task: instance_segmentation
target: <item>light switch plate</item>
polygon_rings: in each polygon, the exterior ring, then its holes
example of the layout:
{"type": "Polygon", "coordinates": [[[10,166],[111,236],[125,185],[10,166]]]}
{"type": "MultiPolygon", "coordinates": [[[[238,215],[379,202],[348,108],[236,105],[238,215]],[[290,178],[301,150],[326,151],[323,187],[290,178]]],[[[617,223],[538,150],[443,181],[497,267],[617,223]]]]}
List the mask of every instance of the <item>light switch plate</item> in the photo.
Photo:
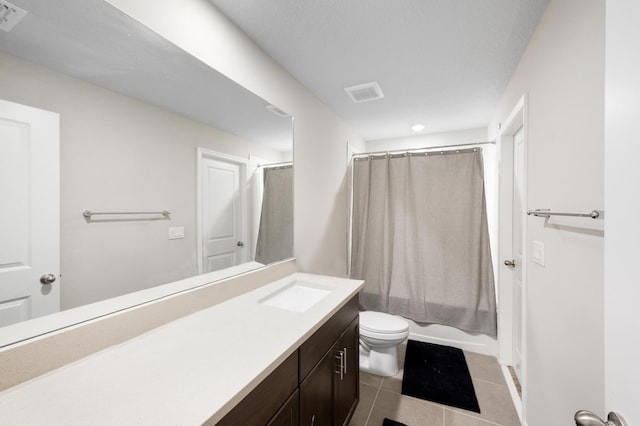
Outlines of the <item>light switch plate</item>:
{"type": "Polygon", "coordinates": [[[533,261],[543,267],[545,266],[544,243],[537,241],[533,240],[533,261]]]}
{"type": "Polygon", "coordinates": [[[5,0],[0,0],[0,30],[7,32],[11,31],[16,24],[28,13],[28,12],[10,3],[5,0]]]}
{"type": "Polygon", "coordinates": [[[175,239],[183,239],[184,237],[184,227],[169,227],[168,229],[169,235],[168,237],[170,240],[175,239]]]}

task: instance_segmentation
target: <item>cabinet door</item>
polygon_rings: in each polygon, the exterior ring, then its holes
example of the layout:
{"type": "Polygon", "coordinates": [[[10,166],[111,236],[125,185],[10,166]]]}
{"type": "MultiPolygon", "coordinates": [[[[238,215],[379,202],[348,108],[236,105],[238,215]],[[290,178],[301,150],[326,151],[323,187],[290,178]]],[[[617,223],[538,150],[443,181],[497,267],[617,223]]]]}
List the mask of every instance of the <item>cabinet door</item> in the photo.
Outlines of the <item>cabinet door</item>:
{"type": "Polygon", "coordinates": [[[356,295],[333,316],[305,342],[301,345],[299,350],[300,366],[299,373],[301,382],[307,376],[320,360],[332,347],[352,321],[358,317],[358,296],[356,295]]]}
{"type": "Polygon", "coordinates": [[[342,353],[343,363],[342,361],[343,369],[342,374],[338,374],[334,376],[335,390],[335,425],[345,425],[350,419],[355,409],[359,399],[359,325],[357,317],[347,328],[336,344],[336,353],[342,353]]]}
{"type": "Polygon", "coordinates": [[[334,355],[334,351],[329,351],[308,375],[300,386],[300,426],[328,426],[333,424],[333,412],[332,408],[333,402],[332,381],[333,377],[334,355]]]}
{"type": "Polygon", "coordinates": [[[297,389],[294,393],[278,412],[270,421],[267,426],[299,426],[299,392],[297,389]]]}

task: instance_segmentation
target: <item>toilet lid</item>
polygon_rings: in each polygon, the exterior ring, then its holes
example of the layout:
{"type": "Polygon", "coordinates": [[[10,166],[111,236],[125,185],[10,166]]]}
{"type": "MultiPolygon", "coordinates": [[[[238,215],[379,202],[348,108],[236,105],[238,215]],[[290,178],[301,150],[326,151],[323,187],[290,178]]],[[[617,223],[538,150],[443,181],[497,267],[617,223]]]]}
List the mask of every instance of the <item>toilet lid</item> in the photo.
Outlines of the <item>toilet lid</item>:
{"type": "Polygon", "coordinates": [[[366,330],[378,333],[401,333],[408,330],[408,323],[403,318],[385,313],[370,311],[364,311],[359,313],[360,328],[366,330]]]}

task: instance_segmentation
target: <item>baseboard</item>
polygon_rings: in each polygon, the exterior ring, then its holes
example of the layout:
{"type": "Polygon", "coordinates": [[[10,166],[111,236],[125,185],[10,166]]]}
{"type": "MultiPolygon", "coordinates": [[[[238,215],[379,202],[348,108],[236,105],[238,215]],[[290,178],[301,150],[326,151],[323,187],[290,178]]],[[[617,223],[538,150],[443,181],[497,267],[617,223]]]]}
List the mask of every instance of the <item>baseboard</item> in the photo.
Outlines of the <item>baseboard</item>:
{"type": "Polygon", "coordinates": [[[410,325],[409,330],[410,331],[409,338],[418,341],[455,347],[467,351],[497,357],[498,351],[498,345],[496,339],[486,335],[478,334],[471,334],[463,331],[456,328],[437,324],[422,325],[408,319],[410,325]]]}

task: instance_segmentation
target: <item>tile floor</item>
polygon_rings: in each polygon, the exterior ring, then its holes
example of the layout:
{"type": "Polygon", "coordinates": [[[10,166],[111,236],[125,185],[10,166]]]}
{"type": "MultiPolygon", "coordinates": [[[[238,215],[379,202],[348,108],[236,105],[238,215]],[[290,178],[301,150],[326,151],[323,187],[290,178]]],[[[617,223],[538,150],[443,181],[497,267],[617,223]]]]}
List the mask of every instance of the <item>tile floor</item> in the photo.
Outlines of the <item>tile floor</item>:
{"type": "Polygon", "coordinates": [[[451,407],[407,396],[401,394],[401,386],[406,345],[399,345],[400,372],[395,376],[386,378],[360,372],[360,401],[349,426],[381,426],[385,417],[412,426],[517,426],[521,425],[514,407],[501,369],[495,358],[465,351],[465,355],[481,410],[481,414],[451,407]]]}

